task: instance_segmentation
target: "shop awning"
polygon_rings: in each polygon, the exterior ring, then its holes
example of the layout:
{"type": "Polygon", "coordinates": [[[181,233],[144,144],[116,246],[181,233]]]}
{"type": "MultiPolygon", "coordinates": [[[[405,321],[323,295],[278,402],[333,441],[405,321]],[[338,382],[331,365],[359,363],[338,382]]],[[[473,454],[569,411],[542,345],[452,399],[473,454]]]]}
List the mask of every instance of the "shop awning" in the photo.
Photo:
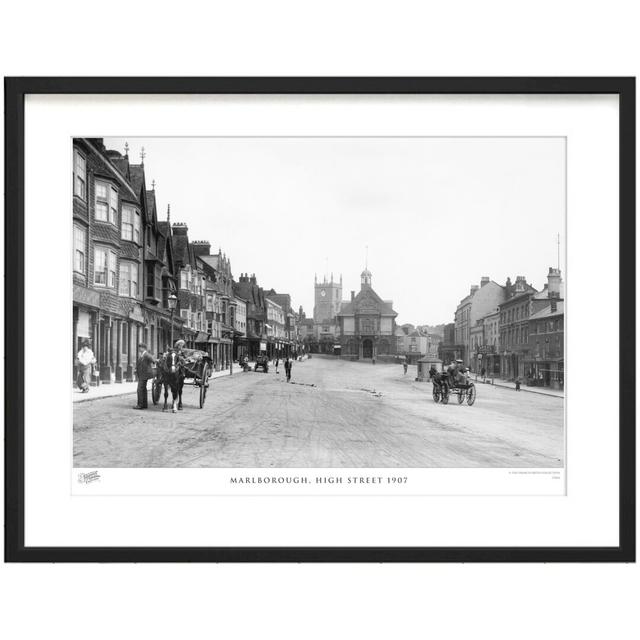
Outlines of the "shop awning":
{"type": "Polygon", "coordinates": [[[202,332],[198,332],[194,339],[194,342],[199,343],[207,343],[209,340],[209,335],[206,333],[202,332]]]}

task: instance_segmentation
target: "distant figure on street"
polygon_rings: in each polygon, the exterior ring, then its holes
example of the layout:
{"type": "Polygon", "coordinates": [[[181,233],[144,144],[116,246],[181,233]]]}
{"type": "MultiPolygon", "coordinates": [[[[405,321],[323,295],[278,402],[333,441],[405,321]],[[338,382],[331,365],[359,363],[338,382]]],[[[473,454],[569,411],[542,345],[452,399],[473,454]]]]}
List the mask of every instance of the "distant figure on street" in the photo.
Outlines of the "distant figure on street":
{"type": "Polygon", "coordinates": [[[275,364],[275,368],[276,374],[280,373],[278,371],[279,363],[279,359],[280,358],[276,357],[275,364]]]}
{"type": "Polygon", "coordinates": [[[373,358],[372,356],[372,364],[375,365],[376,361],[375,355],[373,358]]]}
{"type": "Polygon", "coordinates": [[[403,363],[404,374],[405,376],[408,370],[408,364],[406,360],[403,363]]]}
{"type": "Polygon", "coordinates": [[[96,359],[88,341],[83,341],[81,350],[77,353],[78,367],[78,374],[77,383],[83,394],[89,392],[92,366],[96,363],[96,359]]]}
{"type": "Polygon", "coordinates": [[[287,357],[284,363],[285,372],[286,374],[286,378],[287,382],[290,382],[291,376],[292,365],[292,361],[287,357]]]}
{"type": "Polygon", "coordinates": [[[486,370],[484,367],[482,367],[480,373],[482,378],[485,378],[486,370]]]}
{"type": "Polygon", "coordinates": [[[133,409],[148,409],[147,380],[154,377],[152,368],[155,363],[155,359],[147,350],[147,345],[144,343],[140,343],[138,349],[139,356],[136,365],[136,374],[138,379],[137,394],[137,404],[133,409]]]}
{"type": "Polygon", "coordinates": [[[515,389],[516,391],[520,391],[521,382],[520,377],[516,377],[515,382],[515,389]]]}

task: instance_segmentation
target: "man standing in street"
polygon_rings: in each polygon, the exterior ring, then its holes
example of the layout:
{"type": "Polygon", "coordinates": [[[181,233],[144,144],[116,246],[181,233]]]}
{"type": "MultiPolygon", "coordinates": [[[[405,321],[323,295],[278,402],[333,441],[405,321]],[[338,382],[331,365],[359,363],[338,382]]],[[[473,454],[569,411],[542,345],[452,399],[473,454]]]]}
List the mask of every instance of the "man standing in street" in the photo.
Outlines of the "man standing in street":
{"type": "Polygon", "coordinates": [[[152,368],[155,362],[154,358],[147,350],[147,345],[140,342],[138,349],[139,356],[136,365],[136,374],[138,379],[137,394],[137,404],[133,409],[148,409],[147,380],[154,377],[152,368]]]}
{"type": "Polygon", "coordinates": [[[290,382],[291,377],[292,361],[287,357],[284,364],[285,371],[286,375],[286,378],[287,382],[290,382]]]}

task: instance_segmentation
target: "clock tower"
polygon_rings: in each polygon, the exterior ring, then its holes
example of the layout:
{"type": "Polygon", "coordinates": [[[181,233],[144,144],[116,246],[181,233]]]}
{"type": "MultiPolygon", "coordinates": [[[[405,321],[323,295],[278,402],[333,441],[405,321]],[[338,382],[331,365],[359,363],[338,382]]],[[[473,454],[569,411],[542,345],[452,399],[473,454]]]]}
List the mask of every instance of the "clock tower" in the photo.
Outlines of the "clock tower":
{"type": "Polygon", "coordinates": [[[315,324],[320,324],[324,322],[335,323],[336,317],[340,309],[342,297],[342,275],[339,282],[334,282],[333,272],[329,281],[325,275],[320,283],[316,275],[314,285],[315,291],[313,319],[315,324]]]}

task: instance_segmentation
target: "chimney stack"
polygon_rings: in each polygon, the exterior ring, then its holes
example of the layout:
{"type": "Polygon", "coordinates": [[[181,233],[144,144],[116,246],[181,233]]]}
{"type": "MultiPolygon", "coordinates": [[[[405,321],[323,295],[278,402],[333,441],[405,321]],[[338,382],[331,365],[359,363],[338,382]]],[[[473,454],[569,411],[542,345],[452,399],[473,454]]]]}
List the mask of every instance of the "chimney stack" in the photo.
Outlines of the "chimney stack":
{"type": "Polygon", "coordinates": [[[173,235],[178,236],[188,236],[188,228],[187,224],[178,222],[173,224],[172,227],[173,235]]]}
{"type": "Polygon", "coordinates": [[[207,241],[193,241],[192,244],[193,251],[196,256],[209,256],[210,252],[211,244],[207,241]]]}
{"type": "Polygon", "coordinates": [[[551,307],[551,311],[552,313],[556,313],[557,311],[557,299],[555,298],[551,298],[550,303],[551,307]]]}
{"type": "Polygon", "coordinates": [[[355,292],[353,289],[351,292],[351,301],[354,301],[355,296],[355,292]]]}
{"type": "Polygon", "coordinates": [[[482,287],[489,283],[490,279],[489,277],[485,276],[484,275],[481,279],[481,283],[480,286],[482,287]]]}
{"type": "Polygon", "coordinates": [[[472,296],[479,290],[479,286],[477,285],[472,285],[470,289],[470,295],[472,295],[472,296]]]}
{"type": "Polygon", "coordinates": [[[548,296],[551,298],[560,298],[560,286],[562,281],[561,274],[561,270],[551,267],[550,266],[548,276],[548,296]]]}

